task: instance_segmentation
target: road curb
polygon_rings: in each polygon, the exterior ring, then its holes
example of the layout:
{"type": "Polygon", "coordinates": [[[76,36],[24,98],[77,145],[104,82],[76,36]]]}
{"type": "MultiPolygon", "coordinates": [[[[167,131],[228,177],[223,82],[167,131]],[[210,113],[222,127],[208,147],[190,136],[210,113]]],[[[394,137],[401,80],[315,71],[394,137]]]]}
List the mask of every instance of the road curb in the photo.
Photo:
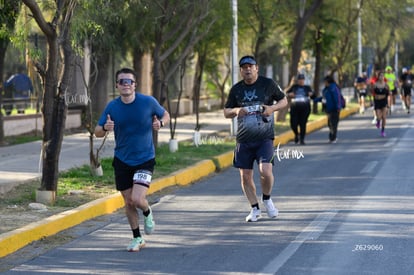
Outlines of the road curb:
{"type": "MultiPolygon", "coordinates": [[[[123,200],[121,195],[118,193],[88,203],[71,210],[63,212],[26,226],[0,235],[0,258],[8,255],[33,242],[52,235],[77,225],[87,220],[103,215],[112,213],[124,206],[123,200]]],[[[190,184],[231,166],[233,159],[233,150],[208,160],[201,161],[190,167],[179,170],[168,176],[154,180],[151,184],[148,194],[152,194],[165,188],[177,185],[181,186],[190,184]]],[[[287,143],[295,137],[291,131],[287,131],[277,136],[274,141],[275,146],[287,143]]],[[[307,123],[307,133],[310,133],[326,126],[327,122],[326,118],[307,123]]],[[[341,111],[340,117],[343,118],[358,112],[359,108],[348,108],[341,111]]]]}

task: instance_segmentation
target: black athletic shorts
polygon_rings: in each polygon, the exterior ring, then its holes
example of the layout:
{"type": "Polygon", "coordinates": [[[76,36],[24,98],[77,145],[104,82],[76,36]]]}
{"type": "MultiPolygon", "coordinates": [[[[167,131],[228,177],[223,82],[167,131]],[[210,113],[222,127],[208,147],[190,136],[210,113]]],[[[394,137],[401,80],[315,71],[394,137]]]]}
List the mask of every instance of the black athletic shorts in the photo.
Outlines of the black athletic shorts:
{"type": "Polygon", "coordinates": [[[155,164],[156,164],[155,159],[152,159],[139,165],[134,166],[130,166],[126,164],[117,158],[115,156],[112,163],[114,169],[116,188],[119,191],[123,191],[133,187],[134,182],[143,186],[149,187],[151,178],[153,173],[155,164]]]}
{"type": "Polygon", "coordinates": [[[382,109],[386,107],[387,107],[388,102],[387,100],[387,96],[386,98],[378,100],[376,99],[374,99],[374,108],[375,110],[382,109]]]}
{"type": "Polygon", "coordinates": [[[404,96],[411,96],[411,91],[412,87],[410,86],[403,86],[401,89],[401,94],[404,96]]]}
{"type": "Polygon", "coordinates": [[[357,90],[358,95],[361,99],[361,97],[366,97],[367,95],[367,90],[365,89],[360,89],[362,90],[357,90]]]}
{"type": "Polygon", "coordinates": [[[245,143],[237,143],[234,152],[234,156],[233,163],[234,167],[242,169],[253,169],[254,162],[261,163],[273,163],[274,157],[274,148],[272,139],[271,139],[261,141],[245,143]]]}

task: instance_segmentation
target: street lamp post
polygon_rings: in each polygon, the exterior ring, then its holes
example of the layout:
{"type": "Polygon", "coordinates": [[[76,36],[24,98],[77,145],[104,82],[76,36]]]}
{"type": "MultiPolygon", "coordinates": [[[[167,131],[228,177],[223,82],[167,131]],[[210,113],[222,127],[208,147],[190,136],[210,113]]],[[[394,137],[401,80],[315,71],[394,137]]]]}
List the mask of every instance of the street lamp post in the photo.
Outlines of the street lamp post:
{"type": "Polygon", "coordinates": [[[360,1],[358,1],[358,17],[357,21],[358,27],[358,75],[360,76],[362,73],[362,43],[361,30],[362,26],[361,21],[361,10],[360,1]]]}
{"type": "MultiPolygon", "coordinates": [[[[230,2],[232,9],[233,20],[232,39],[232,44],[231,48],[232,56],[232,85],[236,84],[238,80],[238,62],[237,64],[238,56],[238,34],[237,13],[237,0],[229,0],[232,2],[230,2]]],[[[233,118],[232,117],[231,130],[231,136],[235,136],[237,132],[237,117],[233,118]]]]}

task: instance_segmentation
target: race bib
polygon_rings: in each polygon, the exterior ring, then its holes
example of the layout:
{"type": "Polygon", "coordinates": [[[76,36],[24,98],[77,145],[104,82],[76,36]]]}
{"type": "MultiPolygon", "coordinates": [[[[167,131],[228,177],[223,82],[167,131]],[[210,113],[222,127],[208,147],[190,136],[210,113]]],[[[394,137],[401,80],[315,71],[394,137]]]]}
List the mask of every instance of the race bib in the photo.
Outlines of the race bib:
{"type": "Polygon", "coordinates": [[[249,114],[258,112],[261,113],[263,112],[263,108],[262,105],[252,105],[250,106],[245,106],[244,108],[249,114]]]}
{"type": "Polygon", "coordinates": [[[133,183],[136,184],[142,184],[149,185],[151,181],[152,177],[152,173],[150,171],[146,170],[137,170],[134,174],[133,179],[133,183]]]}

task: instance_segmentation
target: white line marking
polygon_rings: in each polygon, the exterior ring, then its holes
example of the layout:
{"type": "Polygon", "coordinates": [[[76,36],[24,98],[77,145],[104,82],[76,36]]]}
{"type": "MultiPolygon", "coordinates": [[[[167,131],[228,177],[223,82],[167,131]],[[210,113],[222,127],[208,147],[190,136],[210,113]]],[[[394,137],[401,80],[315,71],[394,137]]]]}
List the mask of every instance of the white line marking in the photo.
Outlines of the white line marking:
{"type": "Polygon", "coordinates": [[[360,174],[366,174],[371,173],[376,166],[377,166],[378,162],[379,161],[371,161],[369,162],[368,162],[365,166],[360,172],[360,174]]]}
{"type": "Polygon", "coordinates": [[[304,243],[308,240],[314,240],[318,238],[326,228],[332,219],[334,218],[338,211],[334,210],[331,212],[326,212],[319,215],[297,236],[295,240],[291,243],[263,269],[260,273],[263,274],[275,274],[289,259],[300,247],[304,243]]]}
{"type": "Polygon", "coordinates": [[[390,147],[394,145],[397,141],[397,138],[395,137],[391,138],[384,144],[384,147],[390,147]]]}

